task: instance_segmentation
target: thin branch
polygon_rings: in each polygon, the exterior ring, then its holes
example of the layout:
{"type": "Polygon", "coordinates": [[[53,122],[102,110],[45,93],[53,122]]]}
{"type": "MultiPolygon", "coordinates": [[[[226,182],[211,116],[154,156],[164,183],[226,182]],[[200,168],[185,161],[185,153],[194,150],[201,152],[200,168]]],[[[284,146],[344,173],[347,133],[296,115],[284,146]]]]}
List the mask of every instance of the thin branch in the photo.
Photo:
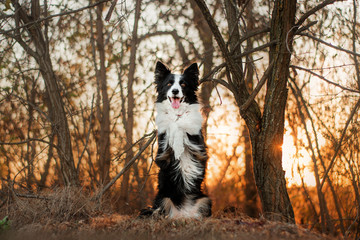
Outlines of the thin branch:
{"type": "Polygon", "coordinates": [[[53,199],[49,198],[39,195],[23,194],[21,194],[14,192],[17,197],[27,198],[36,199],[47,200],[51,200],[53,199]]]}
{"type": "Polygon", "coordinates": [[[355,56],[360,57],[360,54],[350,50],[342,48],[343,47],[336,46],[329,43],[321,39],[306,33],[301,33],[297,35],[304,36],[308,37],[323,44],[338,50],[341,51],[345,52],[349,54],[351,54],[355,56]]]}
{"type": "Polygon", "coordinates": [[[0,140],[0,145],[17,145],[26,144],[33,141],[36,141],[48,144],[53,146],[59,150],[57,146],[54,144],[48,141],[44,140],[45,136],[43,139],[37,138],[30,138],[22,141],[16,142],[1,142],[0,140]]]}
{"type": "MultiPolygon", "coordinates": [[[[317,192],[320,208],[321,223],[322,227],[322,231],[324,231],[326,227],[329,223],[330,219],[327,206],[326,203],[323,192],[321,191],[319,187],[320,183],[320,177],[315,150],[312,143],[310,135],[310,131],[308,130],[305,118],[299,98],[301,99],[302,97],[300,91],[300,90],[296,84],[294,79],[290,78],[292,83],[293,84],[290,83],[289,85],[295,97],[296,101],[296,103],[299,115],[301,119],[308,143],[308,148],[310,148],[311,153],[311,157],[313,164],[315,178],[316,182],[316,186],[317,192]],[[294,84],[294,86],[291,85],[294,84]]],[[[305,105],[304,104],[305,111],[308,115],[308,117],[312,120],[310,115],[309,115],[305,105]]],[[[313,121],[311,121],[313,129],[314,131],[315,129],[314,128],[313,121]]],[[[319,151],[318,156],[321,160],[321,155],[319,151]]],[[[316,141],[317,144],[317,138],[315,141],[316,141]]],[[[315,131],[315,135],[316,137],[316,133],[315,131]]]]}
{"type": "Polygon", "coordinates": [[[38,107],[29,101],[16,94],[12,92],[7,94],[13,96],[17,98],[22,102],[25,104],[29,105],[36,110],[47,119],[50,123],[52,122],[49,116],[43,111],[38,107]]]}
{"type": "Polygon", "coordinates": [[[129,151],[136,145],[141,142],[146,138],[150,136],[152,136],[152,131],[151,133],[143,135],[142,137],[133,143],[130,147],[126,149],[122,152],[120,154],[116,154],[116,158],[115,156],[111,161],[117,161],[125,154],[129,151]]]}
{"type": "MultiPolygon", "coordinates": [[[[233,58],[229,52],[224,39],[219,29],[204,0],[194,0],[198,6],[202,13],[210,28],[212,32],[224,58],[228,69],[227,73],[229,86],[232,87],[228,89],[233,92],[235,97],[240,102],[246,101],[249,94],[246,88],[245,82],[240,67],[233,58]],[[235,88],[238,92],[236,93],[235,88]],[[232,78],[230,75],[231,72],[232,78]]],[[[242,115],[246,115],[247,122],[249,123],[248,127],[251,129],[255,129],[255,124],[253,123],[258,122],[261,115],[261,112],[258,104],[254,101],[252,101],[249,107],[249,111],[243,112],[242,115]]]]}
{"type": "Polygon", "coordinates": [[[358,90],[348,88],[341,85],[337,83],[333,82],[318,74],[308,69],[301,67],[293,65],[290,65],[290,67],[294,68],[308,72],[313,75],[323,80],[344,90],[356,93],[360,93],[360,91],[358,90]]]}
{"type": "Polygon", "coordinates": [[[138,44],[142,41],[149,38],[156,36],[168,35],[172,35],[174,31],[177,31],[175,30],[171,31],[160,31],[150,32],[138,37],[137,39],[138,43],[137,41],[138,44]]]}
{"type": "MultiPolygon", "coordinates": [[[[233,59],[235,59],[243,57],[255,52],[262,50],[276,43],[276,41],[275,40],[270,42],[255,48],[249,50],[239,55],[233,56],[233,59]]],[[[213,79],[207,79],[209,78],[214,74],[219,71],[226,66],[226,63],[223,63],[212,69],[212,71],[210,72],[199,81],[200,84],[204,82],[206,82],[211,80],[213,79]]],[[[225,82],[226,84],[225,86],[223,82],[221,84],[228,88],[230,90],[232,90],[229,83],[225,82]]]]}
{"type": "MultiPolygon", "coordinates": [[[[316,148],[321,165],[325,172],[326,168],[320,149],[318,136],[313,119],[310,112],[305,100],[302,95],[301,91],[293,78],[290,78],[291,82],[289,84],[294,95],[298,106],[300,116],[306,132],[306,135],[308,139],[309,145],[311,151],[314,164],[314,171],[316,179],[317,184],[315,185],[319,186],[320,182],[319,180],[318,167],[316,166],[315,151],[311,143],[311,140],[305,119],[305,116],[301,110],[301,103],[307,115],[310,120],[313,133],[315,138],[315,142],[316,148]],[[293,88],[292,83],[294,86],[293,88]]],[[[343,222],[343,218],[339,202],[334,188],[331,180],[329,176],[326,176],[334,201],[336,210],[339,218],[340,224],[340,228],[343,234],[345,233],[344,223],[343,222]]],[[[326,208],[325,207],[327,218],[330,218],[326,208]]],[[[319,194],[323,194],[320,190],[319,194]]]]}
{"type": "Polygon", "coordinates": [[[182,59],[182,61],[185,66],[189,63],[188,54],[187,54],[183,45],[181,41],[182,37],[179,36],[176,30],[172,30],[174,31],[161,31],[151,32],[143,35],[137,38],[137,44],[138,44],[142,41],[151,37],[158,36],[167,35],[171,35],[173,38],[175,42],[178,47],[177,49],[182,59]]]}
{"type": "Polygon", "coordinates": [[[255,88],[252,92],[248,99],[246,101],[241,107],[241,111],[243,111],[247,110],[247,109],[255,98],[265,83],[268,78],[270,74],[273,69],[272,70],[274,63],[275,62],[271,62],[270,64],[263,75],[259,82],[255,88]]]}
{"type": "Polygon", "coordinates": [[[258,47],[253,48],[247,51],[233,57],[235,59],[236,59],[246,56],[250,54],[264,49],[270,47],[278,42],[275,40],[274,40],[270,42],[265,44],[258,47]]]}
{"type": "Polygon", "coordinates": [[[262,28],[251,31],[248,32],[239,39],[237,43],[234,47],[234,49],[238,49],[237,48],[240,44],[248,39],[257,35],[270,32],[270,27],[267,26],[267,27],[262,28]]]}
{"type": "MultiPolygon", "coordinates": [[[[353,1],[354,14],[353,21],[352,38],[353,52],[357,53],[356,52],[356,43],[357,39],[356,35],[357,31],[356,29],[357,19],[357,10],[356,1],[354,0],[353,1]]],[[[358,88],[360,91],[360,74],[359,63],[357,58],[355,54],[354,56],[354,60],[356,72],[356,75],[358,88]]]]}
{"type": "Polygon", "coordinates": [[[221,79],[209,78],[209,79],[202,81],[205,82],[210,81],[221,84],[222,85],[226,88],[230,90],[231,92],[232,90],[232,89],[228,82],[224,81],[226,80],[221,79]]]}
{"type": "Polygon", "coordinates": [[[8,14],[0,13],[0,20],[2,20],[14,17],[14,15],[12,14],[8,14]]]}
{"type": "Polygon", "coordinates": [[[219,46],[223,56],[224,57],[229,68],[231,73],[234,75],[238,82],[242,78],[240,75],[241,70],[238,70],[239,66],[235,63],[230,54],[226,46],[225,40],[224,39],[217,25],[208,8],[207,5],[204,0],[195,0],[196,3],[200,9],[204,16],[219,46]]]}
{"type": "Polygon", "coordinates": [[[223,63],[215,67],[205,76],[201,79],[200,78],[199,84],[200,84],[204,82],[210,81],[212,79],[208,79],[212,76],[217,72],[219,71],[226,66],[226,63],[223,63]]]}
{"type": "Polygon", "coordinates": [[[40,18],[35,21],[29,22],[21,26],[4,31],[1,31],[2,34],[6,34],[11,32],[20,30],[21,29],[32,25],[37,24],[42,22],[56,17],[60,17],[66,15],[68,15],[83,11],[87,9],[92,8],[98,5],[112,0],[100,0],[100,1],[78,9],[67,11],[62,12],[55,14],[42,18],[40,18]]]}
{"type": "Polygon", "coordinates": [[[239,40],[240,44],[241,43],[252,37],[253,37],[257,35],[270,32],[270,28],[269,26],[265,26],[265,27],[260,28],[246,32],[246,34],[242,36],[239,40]]]}
{"type": "Polygon", "coordinates": [[[317,70],[319,71],[332,69],[346,67],[350,66],[354,66],[356,64],[352,64],[350,63],[348,64],[344,64],[331,66],[325,67],[312,68],[308,68],[308,70],[317,70]]]}
{"type": "Polygon", "coordinates": [[[146,176],[145,174],[145,178],[144,182],[139,191],[139,193],[142,192],[145,186],[149,176],[150,176],[150,172],[154,162],[155,162],[155,160],[153,154],[155,141],[153,141],[151,148],[151,154],[150,152],[151,158],[151,162],[148,170],[146,176]]]}
{"type": "Polygon", "coordinates": [[[321,182],[320,189],[321,190],[325,182],[327,176],[334,164],[336,160],[336,157],[341,147],[343,139],[344,139],[346,131],[353,117],[357,111],[357,110],[360,105],[360,98],[359,98],[355,106],[349,116],[344,128],[342,132],[342,134],[335,150],[335,152],[325,173],[323,177],[321,182]]]}
{"type": "MultiPolygon", "coordinates": [[[[94,102],[95,94],[93,94],[91,106],[91,110],[89,122],[89,128],[86,139],[85,145],[83,150],[80,156],[79,157],[78,161],[78,165],[80,165],[81,160],[86,150],[88,144],[91,131],[92,124],[93,110],[93,106],[94,102]]],[[[77,168],[78,170],[78,167],[77,168]]]]}
{"type": "Polygon", "coordinates": [[[156,130],[154,130],[151,134],[150,138],[131,160],[128,161],[124,167],[108,184],[98,193],[94,199],[95,200],[99,200],[108,189],[128,170],[130,169],[130,168],[140,156],[147,148],[152,142],[155,139],[156,135],[156,130]]]}
{"type": "Polygon", "coordinates": [[[106,16],[105,20],[108,22],[110,20],[112,13],[114,10],[118,0],[114,0],[111,5],[106,16]]]}
{"type": "Polygon", "coordinates": [[[328,5],[332,4],[337,1],[340,1],[338,0],[326,0],[313,8],[304,14],[302,16],[295,25],[300,26],[304,23],[307,18],[308,18],[313,14],[320,10],[328,5]]]}
{"type": "Polygon", "coordinates": [[[295,35],[301,34],[300,33],[305,31],[307,30],[314,25],[318,23],[318,21],[313,21],[311,22],[306,25],[302,27],[297,29],[295,33],[295,35]]]}

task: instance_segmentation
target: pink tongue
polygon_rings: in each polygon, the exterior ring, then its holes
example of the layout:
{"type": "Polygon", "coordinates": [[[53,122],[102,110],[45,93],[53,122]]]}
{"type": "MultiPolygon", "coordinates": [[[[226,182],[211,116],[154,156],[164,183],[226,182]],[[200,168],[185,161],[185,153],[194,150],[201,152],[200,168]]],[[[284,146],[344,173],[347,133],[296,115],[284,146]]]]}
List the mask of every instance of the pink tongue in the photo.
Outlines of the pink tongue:
{"type": "Polygon", "coordinates": [[[176,98],[175,100],[173,97],[171,104],[172,107],[176,109],[178,109],[180,106],[180,99],[176,98]]]}

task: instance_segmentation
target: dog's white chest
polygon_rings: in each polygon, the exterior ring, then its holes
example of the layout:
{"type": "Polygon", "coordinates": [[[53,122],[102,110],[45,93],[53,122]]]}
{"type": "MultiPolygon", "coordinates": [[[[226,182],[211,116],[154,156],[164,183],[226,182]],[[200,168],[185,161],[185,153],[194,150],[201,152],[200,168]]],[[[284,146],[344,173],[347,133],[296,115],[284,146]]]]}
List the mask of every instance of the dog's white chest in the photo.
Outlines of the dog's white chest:
{"type": "Polygon", "coordinates": [[[193,160],[189,150],[199,150],[199,146],[192,143],[188,138],[187,134],[194,135],[200,135],[201,133],[202,117],[200,111],[200,104],[184,104],[178,109],[172,109],[166,101],[160,103],[156,103],[157,112],[156,121],[159,135],[160,134],[166,133],[165,141],[159,145],[165,150],[169,146],[173,149],[176,160],[180,161],[178,166],[184,180],[185,186],[189,190],[194,183],[194,179],[201,174],[202,169],[199,162],[193,160]]]}
{"type": "MultiPolygon", "coordinates": [[[[200,111],[200,104],[192,104],[190,105],[185,103],[178,109],[174,109],[170,106],[166,100],[160,103],[156,103],[157,114],[156,119],[156,124],[158,129],[158,133],[161,134],[166,133],[166,143],[173,149],[175,154],[175,158],[179,158],[184,151],[184,144],[186,144],[187,134],[193,135],[197,135],[201,134],[202,117],[200,111]]],[[[166,147],[167,145],[163,146],[166,147]]]]}

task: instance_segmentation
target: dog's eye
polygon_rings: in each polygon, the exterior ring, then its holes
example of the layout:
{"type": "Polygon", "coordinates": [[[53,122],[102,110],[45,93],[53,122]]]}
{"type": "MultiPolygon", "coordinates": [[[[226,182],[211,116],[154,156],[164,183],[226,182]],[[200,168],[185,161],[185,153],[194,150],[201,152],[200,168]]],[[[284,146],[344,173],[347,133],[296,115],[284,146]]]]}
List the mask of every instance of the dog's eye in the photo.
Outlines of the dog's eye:
{"type": "Polygon", "coordinates": [[[181,83],[181,87],[185,87],[187,85],[185,83],[181,83]]]}
{"type": "Polygon", "coordinates": [[[173,83],[168,83],[167,86],[171,86],[172,84],[173,83]]]}

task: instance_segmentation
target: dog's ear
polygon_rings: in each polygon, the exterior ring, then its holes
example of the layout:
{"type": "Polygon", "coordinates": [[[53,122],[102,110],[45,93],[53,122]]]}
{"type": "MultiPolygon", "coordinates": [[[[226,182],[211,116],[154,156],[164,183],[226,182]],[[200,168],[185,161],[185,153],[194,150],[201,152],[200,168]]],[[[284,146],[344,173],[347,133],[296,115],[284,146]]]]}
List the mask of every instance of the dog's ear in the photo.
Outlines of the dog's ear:
{"type": "Polygon", "coordinates": [[[158,84],[162,82],[171,72],[162,62],[158,61],[156,64],[155,73],[155,83],[158,84]]]}
{"type": "Polygon", "coordinates": [[[189,66],[189,67],[184,70],[183,74],[185,75],[187,79],[194,81],[195,84],[198,85],[199,75],[199,69],[197,63],[194,63],[189,66]]]}
{"type": "Polygon", "coordinates": [[[190,76],[191,75],[195,75],[197,78],[199,75],[199,69],[197,63],[195,63],[191,64],[188,68],[185,69],[183,74],[190,76]]]}

